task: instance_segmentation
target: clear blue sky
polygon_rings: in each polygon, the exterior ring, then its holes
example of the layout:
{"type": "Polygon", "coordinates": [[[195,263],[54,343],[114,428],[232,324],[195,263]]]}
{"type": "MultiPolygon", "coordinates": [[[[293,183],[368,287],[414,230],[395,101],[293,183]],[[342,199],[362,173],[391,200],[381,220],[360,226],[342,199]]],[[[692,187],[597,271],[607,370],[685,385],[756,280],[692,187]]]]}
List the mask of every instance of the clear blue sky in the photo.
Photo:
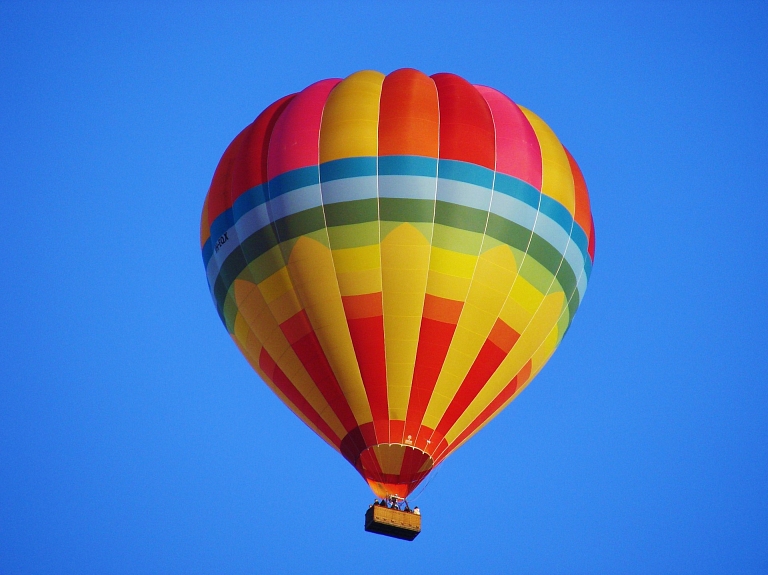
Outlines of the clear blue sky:
{"type": "Polygon", "coordinates": [[[766,349],[768,232],[768,4],[755,3],[614,3],[436,4],[244,4],[1,3],[0,10],[0,210],[6,238],[0,287],[0,572],[5,573],[711,573],[768,573],[768,362],[766,349]],[[579,162],[590,190],[597,233],[595,268],[584,303],[558,352],[532,385],[498,418],[442,465],[415,502],[424,510],[424,532],[411,544],[367,534],[361,524],[372,494],[354,470],[288,411],[254,375],[221,326],[208,292],[197,239],[201,205],[218,159],[229,141],[268,104],[315,81],[371,67],[385,73],[407,65],[431,74],[445,70],[501,90],[545,119],[579,162]]]}

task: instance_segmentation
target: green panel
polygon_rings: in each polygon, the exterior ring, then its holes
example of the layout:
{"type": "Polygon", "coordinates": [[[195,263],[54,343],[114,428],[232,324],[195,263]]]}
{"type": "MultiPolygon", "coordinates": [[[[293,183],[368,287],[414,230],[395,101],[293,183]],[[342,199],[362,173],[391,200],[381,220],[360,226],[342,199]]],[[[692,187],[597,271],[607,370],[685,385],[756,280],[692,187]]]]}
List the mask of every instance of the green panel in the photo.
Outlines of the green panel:
{"type": "Polygon", "coordinates": [[[376,198],[369,199],[329,204],[324,206],[325,216],[325,220],[329,228],[339,226],[368,222],[374,221],[378,221],[378,202],[376,198]]]}
{"type": "Polygon", "coordinates": [[[519,272],[522,277],[530,283],[543,294],[547,293],[552,282],[553,276],[549,271],[532,257],[527,255],[523,261],[519,272]]]}
{"type": "Polygon", "coordinates": [[[325,227],[325,221],[323,217],[323,212],[321,207],[316,207],[276,220],[274,223],[277,234],[281,242],[314,232],[325,227]]]}
{"type": "Polygon", "coordinates": [[[284,267],[285,267],[285,261],[280,247],[276,246],[251,262],[248,266],[252,279],[253,283],[258,284],[284,267]]]}
{"type": "Polygon", "coordinates": [[[512,247],[525,252],[531,238],[532,232],[524,227],[514,222],[505,219],[493,213],[490,213],[486,230],[486,235],[496,239],[512,247]]]}
{"type": "Polygon", "coordinates": [[[382,221],[411,222],[421,222],[432,223],[435,211],[435,204],[434,200],[391,198],[380,198],[380,217],[382,221]]]}
{"type": "Polygon", "coordinates": [[[342,249],[360,247],[379,243],[379,221],[373,221],[357,224],[336,226],[328,228],[327,232],[333,249],[342,249]]]}
{"type": "Polygon", "coordinates": [[[482,234],[485,230],[489,212],[445,202],[438,200],[435,204],[435,223],[443,224],[449,227],[462,229],[477,232],[482,234]]]}
{"type": "Polygon", "coordinates": [[[484,234],[438,224],[435,224],[432,245],[444,249],[473,256],[477,256],[480,250],[484,234]]]}
{"type": "Polygon", "coordinates": [[[433,226],[430,219],[430,223],[418,222],[384,221],[380,222],[381,235],[382,241],[395,229],[402,225],[403,223],[407,223],[412,226],[418,231],[419,231],[428,243],[431,241],[433,226]]]}

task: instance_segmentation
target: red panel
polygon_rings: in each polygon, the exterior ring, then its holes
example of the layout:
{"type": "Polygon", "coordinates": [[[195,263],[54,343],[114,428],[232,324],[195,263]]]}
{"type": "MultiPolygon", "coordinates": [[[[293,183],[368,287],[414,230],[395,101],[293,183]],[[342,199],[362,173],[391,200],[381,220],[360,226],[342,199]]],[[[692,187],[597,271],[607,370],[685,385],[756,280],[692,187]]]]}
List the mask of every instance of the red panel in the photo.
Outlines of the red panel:
{"type": "Polygon", "coordinates": [[[355,296],[343,296],[342,300],[352,341],[372,415],[374,420],[388,420],[388,406],[384,332],[382,309],[382,294],[379,292],[355,296]]]}
{"type": "Polygon", "coordinates": [[[252,124],[238,134],[235,138],[229,145],[222,156],[216,169],[208,193],[208,221],[211,225],[219,215],[231,207],[230,191],[232,166],[238,154],[241,144],[251,128],[252,124]]]}
{"type": "Polygon", "coordinates": [[[582,229],[588,238],[592,238],[592,221],[589,197],[585,181],[579,167],[567,149],[564,148],[568,159],[573,177],[575,190],[575,214],[574,218],[576,222],[582,229]]]}
{"type": "Polygon", "coordinates": [[[335,445],[339,448],[341,441],[325,421],[314,409],[288,378],[264,348],[262,349],[259,359],[259,365],[266,375],[272,382],[294,405],[311,422],[335,445]]]}
{"type": "Polygon", "coordinates": [[[366,447],[370,447],[378,444],[379,442],[377,440],[374,426],[372,422],[368,422],[361,425],[360,428],[361,433],[366,446],[366,447]]]}
{"type": "Polygon", "coordinates": [[[439,154],[440,158],[470,162],[493,170],[495,166],[495,133],[492,115],[484,98],[472,85],[462,78],[454,74],[440,73],[432,76],[438,91],[440,125],[439,129],[440,143],[439,154]]]}
{"type": "Polygon", "coordinates": [[[311,85],[295,96],[277,121],[269,144],[268,165],[268,175],[269,179],[291,170],[312,165],[317,165],[320,127],[323,110],[330,91],[339,83],[340,79],[326,79],[311,85]]]}
{"type": "Polygon", "coordinates": [[[409,435],[416,436],[429,402],[449,348],[456,328],[456,323],[447,323],[434,320],[424,316],[422,318],[412,383],[406,419],[405,436],[409,435]]]}
{"type": "Polygon", "coordinates": [[[506,354],[510,351],[521,335],[508,325],[502,319],[497,319],[488,337],[488,340],[497,346],[506,354]]]}
{"type": "Polygon", "coordinates": [[[383,315],[382,306],[382,296],[381,292],[377,292],[367,294],[351,296],[342,296],[342,301],[344,308],[346,317],[355,319],[375,317],[383,315]]]}
{"type": "Polygon", "coordinates": [[[302,310],[283,322],[280,326],[281,330],[290,344],[292,345],[303,337],[309,333],[313,332],[313,328],[305,311],[302,310]]]}
{"type": "Polygon", "coordinates": [[[290,343],[292,348],[316,385],[347,431],[357,428],[357,423],[344,395],[326,357],[317,337],[311,327],[304,311],[302,310],[280,325],[281,329],[290,343]]]}
{"type": "Polygon", "coordinates": [[[423,311],[422,316],[442,322],[456,324],[460,316],[464,303],[461,301],[448,299],[435,296],[428,293],[425,296],[423,311]]]}
{"type": "Polygon", "coordinates": [[[389,420],[390,434],[390,442],[401,442],[404,435],[405,421],[401,420],[389,420]]]}
{"type": "Polygon", "coordinates": [[[590,222],[591,222],[588,248],[588,252],[593,263],[594,262],[595,248],[595,237],[594,222],[592,217],[590,214],[590,222]]]}
{"type": "Polygon", "coordinates": [[[390,423],[388,419],[382,419],[378,420],[374,420],[373,422],[378,443],[390,443],[390,423]]]}
{"type": "Polygon", "coordinates": [[[383,82],[380,100],[379,133],[379,155],[409,155],[437,157],[438,151],[439,113],[437,92],[434,82],[421,72],[411,69],[400,69],[388,75],[383,82]]]}
{"type": "Polygon", "coordinates": [[[475,86],[479,93],[483,96],[491,110],[496,130],[496,170],[525,181],[540,191],[542,180],[542,157],[539,143],[532,126],[518,106],[506,96],[497,90],[483,86],[475,86]]]}
{"type": "Polygon", "coordinates": [[[517,389],[527,381],[530,376],[531,370],[531,363],[529,360],[521,370],[510,382],[496,397],[454,441],[441,452],[437,452],[435,456],[437,460],[442,460],[449,454],[476,430],[487,421],[513,396],[517,389]]]}
{"type": "Polygon", "coordinates": [[[232,184],[230,206],[244,192],[267,181],[267,158],[270,139],[276,122],[294,96],[290,95],[276,101],[263,111],[251,125],[248,130],[235,161],[232,172],[232,184]]]}
{"type": "Polygon", "coordinates": [[[383,317],[375,317],[356,319],[348,319],[348,326],[373,419],[382,420],[388,417],[387,385],[383,317]]]}
{"type": "Polygon", "coordinates": [[[453,398],[436,429],[438,433],[445,435],[449,431],[490,378],[507,355],[505,351],[487,339],[473,364],[453,398]]]}

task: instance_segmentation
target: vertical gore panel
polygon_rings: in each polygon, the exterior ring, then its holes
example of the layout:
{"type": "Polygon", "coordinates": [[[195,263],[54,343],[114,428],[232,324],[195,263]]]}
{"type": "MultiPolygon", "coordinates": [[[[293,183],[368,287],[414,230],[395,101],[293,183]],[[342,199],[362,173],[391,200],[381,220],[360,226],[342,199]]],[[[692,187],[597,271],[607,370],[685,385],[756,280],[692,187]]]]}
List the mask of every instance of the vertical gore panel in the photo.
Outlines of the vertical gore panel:
{"type": "Polygon", "coordinates": [[[324,106],[331,90],[341,81],[337,79],[328,79],[313,84],[297,94],[277,121],[269,144],[268,175],[270,179],[291,170],[303,167],[317,165],[318,161],[318,135],[324,106]]]}
{"type": "Polygon", "coordinates": [[[216,218],[231,207],[231,201],[229,192],[231,183],[231,173],[234,162],[245,135],[252,129],[252,123],[242,131],[238,135],[229,145],[225,151],[215,171],[208,194],[208,220],[209,224],[213,224],[216,218]]]}
{"type": "Polygon", "coordinates": [[[439,157],[473,163],[493,170],[495,163],[495,137],[493,119],[485,100],[471,84],[462,78],[453,74],[441,73],[432,76],[439,94],[440,134],[440,142],[439,157]]]}
{"type": "Polygon", "coordinates": [[[438,99],[434,82],[421,72],[411,69],[402,69],[391,73],[384,79],[381,95],[379,130],[379,156],[398,155],[411,155],[437,158],[439,139],[438,131],[439,119],[438,99]]]}
{"type": "Polygon", "coordinates": [[[416,70],[404,69],[394,72],[385,78],[382,89],[379,128],[379,155],[390,158],[380,160],[381,228],[383,305],[389,402],[389,417],[398,423],[390,423],[390,441],[403,442],[404,423],[411,393],[428,272],[436,190],[437,162],[417,161],[418,170],[407,176],[400,170],[414,160],[414,156],[437,158],[439,146],[439,108],[437,91],[433,80],[416,70]],[[398,176],[386,175],[391,164],[398,176]]]}
{"type": "Polygon", "coordinates": [[[290,95],[275,102],[262,112],[251,125],[235,161],[232,174],[231,205],[244,192],[267,181],[267,160],[270,140],[276,122],[294,96],[290,95]]]}
{"type": "Polygon", "coordinates": [[[552,130],[535,114],[524,108],[520,107],[534,129],[541,148],[542,158],[542,181],[541,192],[546,195],[556,200],[566,207],[573,217],[575,210],[574,184],[569,162],[563,147],[552,130]]]}
{"type": "MultiPolygon", "coordinates": [[[[369,200],[372,213],[362,219],[369,221],[378,219],[376,180],[369,172],[362,176],[335,177],[330,179],[321,171],[323,181],[321,189],[338,290],[343,301],[343,311],[354,353],[349,359],[359,371],[371,415],[375,421],[387,421],[387,403],[384,349],[384,333],[381,309],[381,256],[377,228],[355,219],[355,200],[369,200]]],[[[338,84],[329,95],[323,114],[319,143],[320,163],[354,157],[377,157],[378,143],[379,100],[384,76],[377,72],[363,71],[351,75],[338,84]]],[[[373,436],[369,438],[364,437],[366,444],[375,443],[375,426],[369,426],[373,436]]],[[[344,170],[335,175],[344,175],[344,170]]]]}
{"type": "Polygon", "coordinates": [[[566,154],[568,159],[573,176],[575,192],[575,220],[586,234],[587,238],[591,238],[592,228],[592,221],[590,203],[587,190],[586,183],[579,167],[570,153],[564,148],[566,154]]]}
{"type": "Polygon", "coordinates": [[[505,95],[498,91],[484,86],[475,86],[479,93],[483,96],[491,110],[496,128],[496,171],[521,179],[540,191],[542,178],[541,152],[536,135],[530,123],[517,105],[505,95]]]}
{"type": "Polygon", "coordinates": [[[361,71],[351,75],[338,84],[329,95],[323,114],[320,136],[320,163],[343,158],[365,156],[376,156],[378,152],[378,128],[379,102],[384,75],[374,71],[361,71]]]}

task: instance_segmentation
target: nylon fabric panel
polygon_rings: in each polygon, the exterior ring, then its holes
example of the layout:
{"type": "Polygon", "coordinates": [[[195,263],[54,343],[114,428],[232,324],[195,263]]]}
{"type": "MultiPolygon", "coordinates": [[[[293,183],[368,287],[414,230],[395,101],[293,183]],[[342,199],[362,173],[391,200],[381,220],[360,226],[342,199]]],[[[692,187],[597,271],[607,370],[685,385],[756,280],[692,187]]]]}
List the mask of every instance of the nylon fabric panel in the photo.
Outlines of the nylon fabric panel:
{"type": "Polygon", "coordinates": [[[310,166],[316,166],[318,162],[318,146],[317,142],[323,108],[330,92],[342,80],[338,79],[328,79],[316,83],[304,89],[300,94],[300,102],[291,104],[291,113],[279,119],[279,128],[275,129],[269,143],[268,175],[270,179],[295,169],[310,166]]]}
{"type": "MultiPolygon", "coordinates": [[[[556,324],[529,361],[522,368],[511,381],[502,387],[498,385],[489,385],[483,396],[479,396],[461,420],[456,424],[455,429],[462,431],[454,438],[452,437],[451,446],[438,456],[443,459],[451,452],[459,447],[481,429],[519,395],[542,368],[555,350],[564,333],[562,329],[562,321],[568,314],[566,305],[556,324]]],[[[576,297],[575,289],[570,298],[576,297]]]]}
{"type": "Polygon", "coordinates": [[[591,235],[592,231],[592,220],[590,203],[585,180],[579,167],[568,150],[564,148],[573,175],[575,192],[575,214],[574,218],[589,239],[591,235]]]}
{"type": "Polygon", "coordinates": [[[528,183],[541,192],[542,173],[541,152],[536,135],[530,123],[517,105],[505,95],[498,91],[484,86],[475,86],[490,108],[496,128],[496,171],[512,176],[528,183]]]}
{"type": "Polygon", "coordinates": [[[491,115],[485,100],[471,84],[462,78],[453,74],[441,73],[431,76],[437,88],[440,105],[440,158],[453,159],[475,164],[493,170],[495,163],[495,132],[491,115]]]}
{"type": "Polygon", "coordinates": [[[274,299],[268,301],[282,329],[294,334],[293,348],[348,432],[372,418],[344,316],[322,211],[322,199],[317,162],[319,154],[319,136],[325,102],[338,82],[326,81],[314,84],[297,95],[277,121],[269,147],[268,170],[269,209],[280,251],[273,254],[282,257],[285,267],[274,275],[273,286],[276,290],[274,299]],[[320,207],[318,222],[307,230],[290,223],[282,227],[276,224],[289,213],[310,213],[320,207]],[[285,178],[306,166],[313,157],[314,174],[303,187],[292,189],[285,178]],[[292,172],[283,172],[288,168],[293,168],[292,172]]]}
{"type": "Polygon", "coordinates": [[[293,385],[312,408],[321,415],[336,436],[341,437],[346,433],[345,428],[298,357],[265,300],[263,291],[249,282],[237,280],[234,287],[235,298],[238,308],[238,315],[251,333],[284,373],[288,374],[293,385]]]}
{"type": "Polygon", "coordinates": [[[320,135],[320,148],[319,163],[350,157],[378,155],[378,118],[379,102],[384,75],[374,71],[362,71],[351,75],[336,86],[328,99],[323,116],[323,125],[320,135]]]}
{"type": "Polygon", "coordinates": [[[335,416],[295,355],[269,312],[259,290],[252,283],[238,280],[234,287],[239,308],[232,337],[249,353],[244,353],[249,361],[260,374],[266,373],[261,366],[262,351],[268,354],[271,348],[274,357],[280,357],[280,371],[289,374],[290,386],[279,380],[276,385],[272,376],[266,380],[272,388],[279,390],[278,396],[291,398],[287,404],[295,412],[312,421],[311,428],[323,430],[322,436],[327,437],[337,449],[340,442],[339,435],[345,433],[344,428],[335,416]]]}
{"type": "Polygon", "coordinates": [[[542,159],[542,182],[541,193],[554,199],[564,206],[573,217],[575,211],[574,182],[567,156],[563,147],[551,129],[535,114],[526,108],[520,107],[534,129],[541,149],[542,159]]]}
{"type": "Polygon", "coordinates": [[[439,109],[435,84],[430,78],[417,70],[409,69],[403,69],[390,73],[384,80],[382,85],[378,131],[378,156],[389,156],[394,155],[411,156],[438,157],[439,143],[439,109]]]}
{"type": "MultiPolygon", "coordinates": [[[[388,75],[383,84],[381,99],[381,115],[379,124],[380,154],[398,156],[380,158],[379,172],[383,305],[389,401],[389,419],[402,422],[406,420],[413,383],[426,290],[437,188],[437,161],[425,158],[437,158],[439,147],[439,106],[437,90],[431,78],[412,70],[400,70],[388,75]],[[425,156],[415,162],[406,155],[425,156]],[[411,171],[412,176],[387,175],[411,171]]],[[[390,442],[403,442],[405,435],[405,425],[390,426],[390,442]]]]}
{"type": "MultiPolygon", "coordinates": [[[[455,138],[474,138],[477,145],[475,149],[465,150],[463,158],[489,169],[482,169],[440,161],[439,166],[437,200],[435,220],[441,224],[435,227],[427,291],[439,295],[429,290],[432,278],[452,283],[458,288],[452,299],[463,302],[454,333],[422,419],[422,426],[435,431],[452,398],[472,364],[495,320],[491,311],[497,298],[483,283],[475,284],[474,279],[483,245],[493,193],[495,177],[496,153],[494,118],[484,98],[471,84],[460,78],[448,75],[434,75],[441,103],[441,158],[463,159],[454,150],[455,138]],[[471,231],[457,229],[459,220],[467,224],[466,213],[471,213],[475,221],[471,231]],[[463,198],[472,198],[472,212],[457,209],[456,204],[468,201],[463,198]],[[445,173],[464,180],[461,184],[441,178],[445,173]],[[475,127],[471,133],[467,126],[475,127]],[[448,101],[443,105],[444,96],[448,101]]],[[[425,447],[442,439],[433,433],[418,433],[416,447],[425,447]]]]}
{"type": "MultiPolygon", "coordinates": [[[[383,316],[382,306],[381,259],[378,225],[372,226],[378,219],[376,167],[380,92],[384,76],[376,72],[357,72],[339,83],[331,93],[325,108],[320,132],[319,155],[330,169],[321,171],[321,190],[337,286],[342,302],[341,316],[345,321],[352,343],[353,355],[347,358],[350,374],[353,362],[360,375],[373,421],[380,423],[378,429],[382,432],[388,421],[387,386],[383,316]],[[373,156],[373,175],[369,175],[367,161],[343,162],[344,157],[373,156]]],[[[374,436],[379,436],[374,425],[374,436]]]]}
{"type": "Polygon", "coordinates": [[[229,203],[230,208],[243,193],[266,182],[268,178],[268,169],[267,165],[269,144],[276,122],[295,95],[290,95],[277,100],[262,112],[250,126],[236,159],[232,175],[229,203]]]}

